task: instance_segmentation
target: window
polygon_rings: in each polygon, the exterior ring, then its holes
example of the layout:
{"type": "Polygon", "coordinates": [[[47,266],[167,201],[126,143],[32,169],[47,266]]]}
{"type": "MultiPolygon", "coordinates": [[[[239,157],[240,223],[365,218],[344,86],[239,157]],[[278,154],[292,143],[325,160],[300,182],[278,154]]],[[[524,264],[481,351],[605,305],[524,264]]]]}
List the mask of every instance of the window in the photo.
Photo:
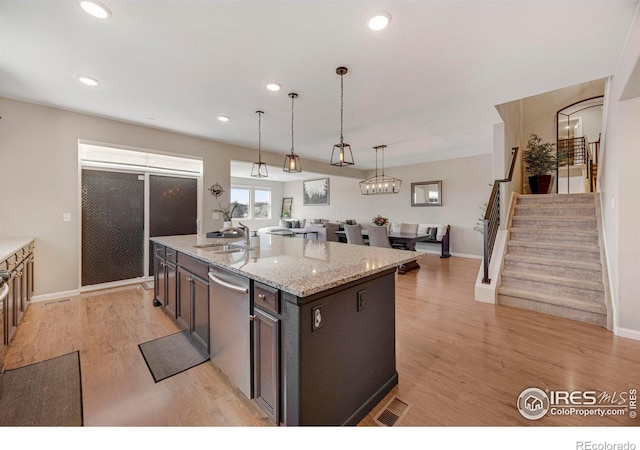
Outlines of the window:
{"type": "Polygon", "coordinates": [[[238,205],[234,211],[232,218],[245,219],[267,219],[271,218],[271,189],[262,187],[254,187],[232,186],[230,190],[230,201],[231,205],[237,203],[238,205]]]}
{"type": "Polygon", "coordinates": [[[250,204],[251,188],[232,187],[230,191],[230,205],[238,204],[232,215],[232,218],[250,218],[250,204]]]}
{"type": "Polygon", "coordinates": [[[269,190],[255,188],[254,191],[254,207],[253,207],[255,219],[270,219],[271,203],[271,191],[269,190]]]}

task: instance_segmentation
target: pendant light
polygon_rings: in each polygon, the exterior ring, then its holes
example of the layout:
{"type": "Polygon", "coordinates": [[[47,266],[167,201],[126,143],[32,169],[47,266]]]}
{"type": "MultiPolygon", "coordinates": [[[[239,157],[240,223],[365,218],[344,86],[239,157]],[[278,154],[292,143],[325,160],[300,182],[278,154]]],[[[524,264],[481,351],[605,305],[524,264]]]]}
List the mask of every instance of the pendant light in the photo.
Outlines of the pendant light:
{"type": "Polygon", "coordinates": [[[361,194],[366,195],[391,194],[395,194],[399,193],[402,182],[400,179],[384,175],[384,149],[388,146],[384,145],[380,145],[372,148],[374,148],[376,152],[376,172],[375,176],[367,178],[359,183],[360,185],[361,194]],[[378,174],[378,150],[381,150],[382,156],[382,172],[378,174]]]}
{"type": "Polygon", "coordinates": [[[255,112],[258,114],[258,162],[254,162],[252,169],[251,176],[259,178],[268,177],[267,165],[261,161],[261,117],[264,112],[259,110],[255,112]]]}
{"type": "Polygon", "coordinates": [[[291,99],[291,154],[286,155],[283,167],[283,171],[288,173],[297,172],[302,172],[301,163],[298,155],[294,154],[294,99],[298,97],[298,93],[289,93],[288,95],[291,99]]]}
{"type": "Polygon", "coordinates": [[[341,95],[340,102],[341,106],[340,111],[340,143],[333,146],[333,147],[330,165],[340,166],[353,165],[354,163],[352,152],[350,145],[344,143],[343,138],[343,77],[349,70],[345,67],[338,67],[335,72],[340,75],[341,83],[341,95]]]}

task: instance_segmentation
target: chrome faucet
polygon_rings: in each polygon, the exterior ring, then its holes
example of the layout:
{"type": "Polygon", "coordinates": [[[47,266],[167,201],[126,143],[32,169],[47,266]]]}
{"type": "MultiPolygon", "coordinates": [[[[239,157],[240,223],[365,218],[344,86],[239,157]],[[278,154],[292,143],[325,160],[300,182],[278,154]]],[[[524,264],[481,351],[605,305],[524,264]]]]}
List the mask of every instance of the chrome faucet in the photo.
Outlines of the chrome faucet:
{"type": "Polygon", "coordinates": [[[249,249],[249,248],[251,244],[250,232],[249,227],[239,222],[239,228],[242,230],[244,239],[244,243],[246,248],[249,249]]]}
{"type": "Polygon", "coordinates": [[[239,222],[239,226],[235,227],[227,227],[220,230],[221,232],[234,230],[242,232],[244,240],[244,245],[246,249],[249,249],[251,244],[250,232],[249,227],[239,222]]]}

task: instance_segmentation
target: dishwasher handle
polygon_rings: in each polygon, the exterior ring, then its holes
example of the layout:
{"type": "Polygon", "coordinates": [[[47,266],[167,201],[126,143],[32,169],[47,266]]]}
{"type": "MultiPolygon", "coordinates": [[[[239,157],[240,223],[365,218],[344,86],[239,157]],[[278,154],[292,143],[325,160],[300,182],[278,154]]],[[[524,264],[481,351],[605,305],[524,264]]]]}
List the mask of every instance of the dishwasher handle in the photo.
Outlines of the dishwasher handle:
{"type": "Polygon", "coordinates": [[[241,286],[238,286],[231,283],[229,283],[217,277],[214,273],[210,272],[209,271],[208,275],[211,280],[212,281],[224,287],[237,292],[244,293],[249,293],[249,289],[245,287],[241,286]]]}

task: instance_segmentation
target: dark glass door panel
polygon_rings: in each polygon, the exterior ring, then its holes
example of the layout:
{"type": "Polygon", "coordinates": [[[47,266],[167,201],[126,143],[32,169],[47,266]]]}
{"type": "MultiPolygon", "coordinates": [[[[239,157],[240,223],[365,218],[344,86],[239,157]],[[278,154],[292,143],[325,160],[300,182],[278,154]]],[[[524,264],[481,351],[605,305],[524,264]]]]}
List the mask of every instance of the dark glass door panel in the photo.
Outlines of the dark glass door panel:
{"type": "MultiPolygon", "coordinates": [[[[155,175],[149,175],[149,237],[177,235],[197,234],[197,179],[155,175]]],[[[150,261],[153,261],[152,247],[150,249],[150,261]]],[[[149,275],[153,275],[152,267],[150,267],[149,275]]]]}
{"type": "Polygon", "coordinates": [[[144,276],[144,179],[137,174],[82,169],[82,286],[136,278],[144,276]]]}

